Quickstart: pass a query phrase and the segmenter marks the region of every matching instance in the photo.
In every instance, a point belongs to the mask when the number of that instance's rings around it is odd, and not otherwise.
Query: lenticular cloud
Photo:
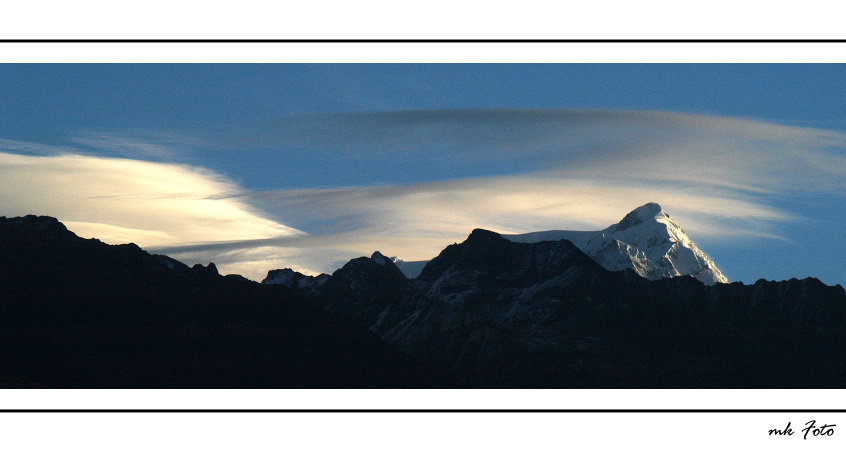
[[[231,193],[240,189],[235,184],[209,171],[189,166],[157,163],[134,160],[64,154],[41,156],[0,153],[0,203],[4,217],[34,214],[54,216],[66,223],[71,230],[84,237],[95,237],[109,243],[134,242],[144,247],[298,235],[302,232],[269,219],[248,204],[231,198]]]
[[[270,269],[290,267],[306,273],[330,272],[347,260],[377,250],[409,260],[430,259],[448,244],[462,240],[475,227],[511,234],[553,229],[596,230],[614,222],[638,205],[657,201],[681,223],[704,250],[711,245],[754,238],[794,240],[783,226],[809,218],[801,209],[807,196],[843,197],[839,187],[846,176],[846,135],[840,132],[778,125],[751,120],[655,112],[466,110],[451,112],[407,112],[341,115],[284,120],[254,138],[267,145],[279,146],[279,159],[287,152],[306,152],[316,156],[289,170],[321,175],[326,162],[353,170],[359,165],[379,169],[380,181],[363,173],[361,184],[342,186],[322,176],[320,185],[252,192],[211,171],[194,166],[82,155],[60,147],[0,140],[0,214],[9,216],[33,213],[58,217],[77,233],[113,243],[132,242],[190,263],[216,261],[224,272],[237,272],[258,280]],[[837,209],[823,211],[814,221],[840,225]],[[416,176],[412,184],[401,176]]]

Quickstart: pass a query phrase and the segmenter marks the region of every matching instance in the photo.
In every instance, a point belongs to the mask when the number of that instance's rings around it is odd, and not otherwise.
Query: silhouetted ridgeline
[[[486,387],[638,388],[642,387],[737,388],[840,388],[846,386],[846,293],[841,286],[827,286],[815,279],[706,285],[689,276],[649,281],[631,270],[609,272],[567,240],[516,244],[491,231],[475,229],[464,242],[447,247],[412,280],[381,254],[353,259],[331,275],[305,276],[287,269],[271,271],[262,285],[235,275],[221,276],[213,265],[188,267],[166,256],[150,255],[133,244],[114,246],[79,238],[52,217],[0,218],[0,385],[7,387],[113,388]]]
[[[354,259],[330,276],[305,277],[289,270],[272,270],[265,282],[281,283],[322,304],[328,310],[354,319],[412,356],[441,367],[481,387],[686,387],[691,388],[846,387],[846,294],[841,286],[830,287],[813,278],[777,282],[759,281],[752,285],[737,283],[707,286],[690,276],[650,281],[629,270],[608,272],[566,240],[515,244],[492,231],[474,230],[465,242],[449,246],[423,269],[419,277],[409,280],[382,254]]]
[[[238,276],[220,276],[213,264],[191,268],[167,257],[148,254],[134,244],[110,246],[93,239],[80,239],[54,218],[29,216],[18,218],[0,217],[0,387],[106,388],[275,388],[420,387],[443,386],[450,384],[363,328],[324,311],[285,287],[261,285]]]

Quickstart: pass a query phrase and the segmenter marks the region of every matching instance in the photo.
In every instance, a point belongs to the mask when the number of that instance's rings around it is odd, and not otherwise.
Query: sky
[[[290,268],[308,273],[331,272],[350,259],[377,251],[408,260],[426,260],[479,227],[510,234],[552,229],[599,230],[619,221],[626,213],[648,202],[658,202],[732,282],[816,277],[828,284],[846,284],[846,204],[843,191],[846,161],[846,65],[769,64],[419,64],[115,65],[1,64],[0,75],[0,216],[47,215],[56,217],[79,235],[114,243],[134,242],[150,251],[169,255],[188,264],[215,262],[222,273],[238,273],[259,282],[271,269]]]

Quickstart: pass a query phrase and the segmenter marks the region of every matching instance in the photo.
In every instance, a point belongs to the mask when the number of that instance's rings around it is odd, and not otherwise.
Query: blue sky
[[[78,233],[112,242],[132,241],[191,263],[215,261],[221,269],[260,279],[267,270],[289,266],[309,272],[330,271],[345,260],[377,250],[412,260],[429,258],[478,226],[511,233],[545,229],[602,229],[644,202],[656,201],[679,222],[729,279],[745,281],[815,276],[829,284],[846,284],[846,210],[840,182],[846,174],[846,67],[842,65],[676,65],[670,64],[416,65],[30,65],[0,64],[0,215],[44,214],[58,217]]]

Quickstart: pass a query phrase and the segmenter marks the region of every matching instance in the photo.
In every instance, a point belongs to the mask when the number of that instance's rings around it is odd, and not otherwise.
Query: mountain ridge
[[[827,286],[813,278],[775,282],[761,280],[751,285],[736,283],[707,285],[690,275],[648,280],[631,268],[609,272],[567,240],[524,243],[511,241],[494,232],[476,229],[465,241],[449,246],[427,264],[417,279],[398,278],[395,274],[382,281],[376,270],[380,265],[364,257],[349,261],[359,268],[372,269],[351,280],[345,269],[343,280],[334,274],[310,297],[331,312],[338,312],[355,319],[406,353],[445,369],[480,387],[839,387],[846,374],[840,366],[846,363],[846,293],[841,286]],[[395,289],[377,294],[381,281]],[[839,344],[824,350],[815,348],[827,343]]]
[[[665,213],[659,204],[651,202],[637,208],[630,212],[619,222],[599,231],[577,231],[555,230],[523,234],[504,235],[507,239],[526,243],[536,241],[566,239],[570,240],[583,251],[606,268],[613,271],[631,268],[641,275],[649,279],[656,279],[686,275],[694,276],[705,284],[728,283],[729,281],[716,266],[711,259],[692,242],[678,223]]]
[[[630,268],[642,276],[652,280],[685,275],[694,276],[705,284],[730,283],[710,258],[691,241],[679,224],[663,211],[659,204],[651,202],[632,210],[619,222],[599,231],[550,230],[516,234],[501,234],[508,240],[525,243],[548,241],[568,240],[605,268],[612,271]],[[428,261],[405,261],[398,257],[392,257],[394,261],[407,277],[414,278],[418,276]]]
[[[353,259],[331,275],[305,276],[289,269],[269,271],[269,284],[257,284],[236,275],[220,276],[213,264],[189,267],[165,256],[150,255],[135,245],[107,245],[95,239],[80,239],[53,218],[33,217],[0,220],[0,363],[0,384],[39,387],[425,387],[514,388],[839,388],[846,379],[846,292],[840,285],[828,286],[814,278],[706,285],[690,275],[648,280],[631,268],[613,272],[605,269],[568,240],[519,243],[488,230],[474,229],[463,242],[448,246],[428,264],[419,278],[409,279],[381,252]]]
[[[55,218],[31,216],[0,219],[0,363],[0,387],[85,388],[272,388],[451,387],[450,380],[392,347],[361,326],[330,313],[286,287],[263,285],[236,275],[221,276],[213,263],[190,267],[166,256],[149,254],[135,244],[109,245],[98,240],[79,238]]]

